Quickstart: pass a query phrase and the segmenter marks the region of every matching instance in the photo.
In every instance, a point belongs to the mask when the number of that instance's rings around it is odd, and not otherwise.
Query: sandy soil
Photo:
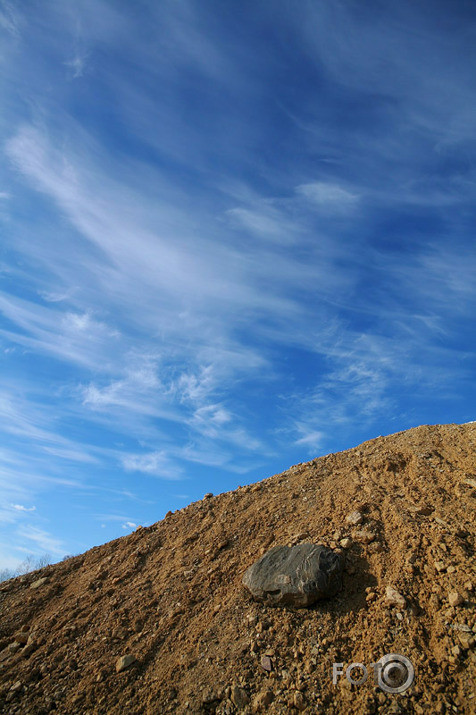
[[[476,423],[462,425],[424,426],[364,443],[358,447],[301,464],[256,484],[196,502],[155,524],[69,560],[0,584],[0,711],[6,713],[123,714],[258,713],[476,713],[476,562],[474,556],[476,485]],[[273,545],[318,542],[342,551],[345,567],[343,590],[335,597],[307,609],[294,610],[265,607],[253,601],[240,582],[247,567]],[[403,694],[386,693],[375,681],[371,665],[389,652],[408,657],[415,669],[414,683]],[[359,661],[368,667],[369,679],[361,685],[351,685],[345,677],[346,666]],[[333,663],[343,663],[344,674],[333,683]],[[134,662],[117,673],[123,655],[133,656]],[[350,672],[356,680],[360,671]]]

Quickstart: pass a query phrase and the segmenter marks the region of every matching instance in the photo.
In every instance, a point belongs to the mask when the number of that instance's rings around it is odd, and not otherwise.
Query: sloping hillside
[[[463,425],[425,426],[369,441],[353,449],[298,465],[259,483],[196,502],[157,523],[67,561],[0,584],[0,712],[13,713],[99,713],[110,714],[215,713],[470,713],[476,711],[476,562],[474,554],[476,487],[476,423]],[[342,550],[345,566],[343,589],[336,597],[308,609],[290,610],[266,607],[252,601],[240,583],[245,570],[271,546],[304,542],[319,543]],[[415,668],[414,684],[403,694],[389,694],[376,686],[370,666],[368,681],[357,687],[341,676],[332,684],[333,663],[373,663],[388,652],[409,657]],[[136,661],[117,673],[117,658],[130,654]],[[404,600],[392,597],[387,587],[393,588]]]

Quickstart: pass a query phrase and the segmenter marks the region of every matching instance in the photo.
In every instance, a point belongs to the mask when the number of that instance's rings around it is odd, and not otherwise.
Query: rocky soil
[[[476,423],[463,425],[426,426],[369,441],[353,449],[300,464],[259,483],[216,496],[209,495],[157,523],[58,564],[0,584],[0,712],[7,713],[122,714],[273,713],[476,713],[476,563],[474,554],[476,487]],[[272,546],[299,543],[319,543],[342,551],[345,564],[342,590],[334,597],[303,609],[273,608],[253,601],[241,582],[245,570]],[[409,657],[416,671],[413,685],[401,695],[385,692],[375,683],[370,665],[389,652]],[[360,686],[350,684],[344,676],[332,681],[333,663],[356,663],[368,664],[369,679]]]

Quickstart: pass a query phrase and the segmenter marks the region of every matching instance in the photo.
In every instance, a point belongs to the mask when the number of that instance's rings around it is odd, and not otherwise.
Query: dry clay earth
[[[148,713],[327,713],[476,713],[476,566],[474,556],[474,511],[476,492],[476,423],[462,425],[424,426],[364,443],[359,447],[301,464],[257,484],[196,502],[152,525],[66,561],[0,584],[0,711],[6,713]],[[240,583],[245,569],[273,545],[319,542],[341,550],[345,561],[343,589],[336,597],[307,609],[269,608],[254,602]],[[360,686],[350,684],[344,676],[332,684],[333,663],[373,663],[388,652],[407,656],[415,667],[414,684],[402,694],[388,694],[376,685],[370,666],[368,680]],[[388,585],[404,598],[386,599]]]

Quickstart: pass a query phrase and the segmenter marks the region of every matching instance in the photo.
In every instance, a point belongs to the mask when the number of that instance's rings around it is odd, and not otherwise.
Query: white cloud
[[[72,70],[72,75],[73,79],[81,78],[84,74],[86,69],[89,56],[89,53],[83,53],[77,52],[72,59],[65,61],[64,65]]]
[[[307,447],[311,450],[317,450],[321,445],[326,434],[322,431],[314,430],[308,430],[305,425],[303,425],[298,427],[298,431],[303,432],[303,436],[296,440],[295,443],[297,445],[303,445]]]
[[[183,478],[184,469],[168,455],[165,450],[157,450],[152,452],[140,454],[123,454],[121,457],[122,466],[126,471],[141,472],[152,476],[156,476],[172,480]]]
[[[18,10],[10,0],[3,0],[2,5],[0,8],[0,26],[14,37],[18,38],[19,34],[20,20]]]
[[[8,320],[15,324],[16,331],[1,329],[0,334],[12,342],[51,354],[66,361],[90,367],[100,367],[107,355],[113,352],[120,336],[117,330],[103,322],[93,318],[87,313],[75,313],[37,304],[5,293],[0,293],[0,310]]]
[[[137,528],[137,524],[131,521],[128,521],[123,524],[122,525],[122,529],[126,530],[133,529]]]
[[[36,506],[28,507],[23,506],[25,505],[17,504],[11,504],[10,506],[15,510],[23,512],[32,512],[36,510]]]
[[[346,211],[356,205],[359,200],[359,195],[337,185],[321,182],[312,182],[314,183],[302,184],[296,188],[297,193],[303,196],[322,210],[327,211]]]
[[[89,3],[55,3],[31,18],[3,2],[0,21],[11,35],[0,52],[12,84],[24,92],[21,103],[7,92],[2,130],[6,131],[6,186],[16,188],[0,194],[9,225],[4,237],[9,266],[0,300],[5,326],[0,332],[2,368],[6,385],[0,407],[9,444],[0,456],[0,479],[8,488],[5,504],[29,504],[41,490],[57,487],[126,496],[91,478],[104,468],[135,484],[150,483],[149,476],[180,479],[199,471],[196,464],[240,473],[288,447],[319,450],[336,428],[390,415],[401,387],[446,376],[449,387],[465,371],[458,350],[444,354],[441,341],[452,339],[454,320],[474,314],[474,263],[469,253],[455,249],[464,211],[445,216],[444,236],[421,237],[421,207],[435,215],[475,194],[467,141],[474,124],[470,64],[447,62],[454,37],[420,24],[420,11],[407,3],[392,5],[387,23],[383,11],[354,13],[354,3],[311,3],[260,10],[260,22],[270,22],[277,37],[285,26],[293,64],[307,66],[319,82],[319,92],[302,91],[305,83],[273,84],[282,59],[271,43],[241,46],[196,2],[152,4],[146,9],[158,29],[153,42],[142,41],[141,14],[118,11],[110,1]],[[446,181],[437,168],[458,153],[469,170]],[[190,79],[201,100],[193,123],[182,107]],[[106,85],[108,110],[118,123],[108,132],[100,103]],[[85,95],[99,98],[77,122],[72,117]],[[11,523],[25,514],[8,506],[2,516]],[[102,448],[87,444],[87,435],[114,445]],[[435,36],[442,57],[428,53]],[[116,515],[117,525],[135,522],[124,514]],[[102,56],[111,60],[95,67],[89,64]],[[409,17],[417,29],[406,35]],[[39,221],[30,211],[39,205]]]
[[[46,531],[32,525],[25,525],[18,528],[17,533],[17,538],[24,543],[29,545],[24,547],[26,552],[37,554],[45,552],[58,555],[64,555],[65,548],[62,540],[57,538]]]
[[[273,244],[290,245],[297,242],[299,231],[299,224],[293,221],[269,201],[262,201],[257,208],[245,208],[239,207],[227,210],[226,215],[231,221],[231,225],[239,228],[243,228],[247,231],[267,241],[271,241]]]

